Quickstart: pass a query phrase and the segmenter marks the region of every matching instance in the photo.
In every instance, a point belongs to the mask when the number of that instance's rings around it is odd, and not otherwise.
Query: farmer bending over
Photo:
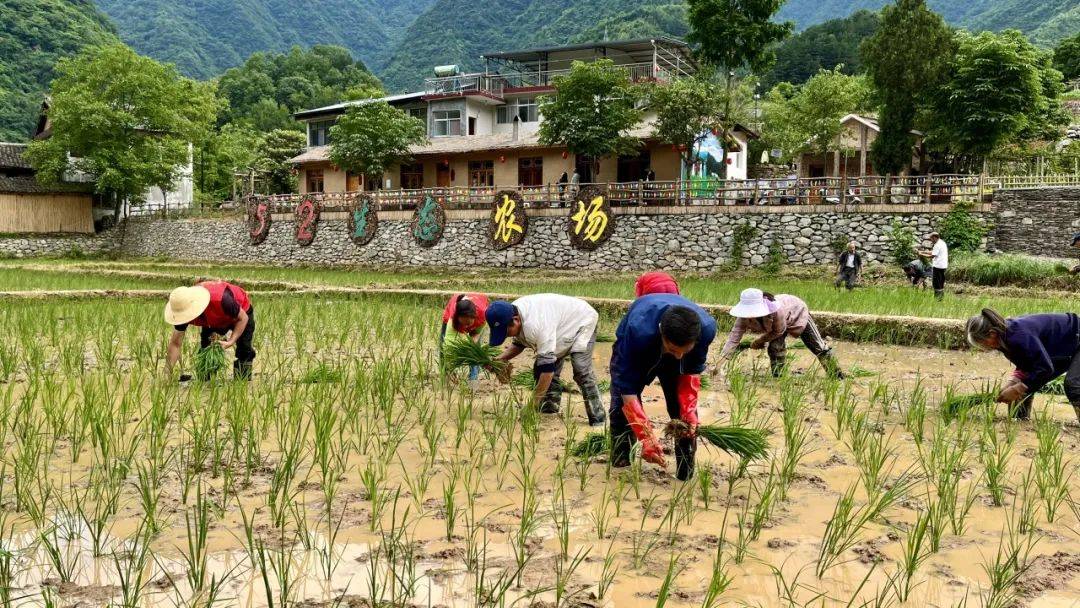
[[[1080,233],[1075,233],[1072,239],[1070,247],[1074,248],[1080,248]],[[1080,263],[1070,269],[1070,274],[1076,274],[1080,273]]]
[[[925,289],[928,272],[926,267],[921,260],[915,259],[904,265],[903,270],[908,279],[914,287],[921,287]]]
[[[773,375],[778,377],[784,368],[786,360],[786,337],[800,338],[810,351],[816,356],[830,376],[844,378],[836,359],[809,313],[807,305],[796,296],[784,294],[774,296],[755,288],[749,288],[740,293],[740,301],[729,313],[737,319],[722,351],[721,358],[725,361],[732,357],[746,332],[762,334],[751,343],[750,348],[761,349],[767,345]]]
[[[651,294],[663,293],[679,295],[680,293],[678,285],[674,278],[667,273],[658,271],[644,273],[637,280],[635,284],[635,297],[640,297]]]
[[[1013,416],[1025,420],[1029,418],[1033,397],[1042,387],[1060,375],[1065,374],[1064,386],[1066,395],[1080,422],[1080,331],[1080,320],[1074,313],[1052,314],[1036,314],[1006,319],[992,309],[983,309],[980,315],[972,317],[966,323],[967,339],[972,346],[986,350],[999,350],[1016,368],[997,397],[998,402],[1014,404]]]
[[[442,356],[442,347],[447,337],[447,326],[459,335],[467,336],[475,342],[479,342],[481,330],[486,322],[485,314],[489,303],[487,297],[478,293],[465,293],[452,296],[443,311],[439,342],[440,360]],[[479,366],[470,366],[468,378],[470,383],[476,381],[479,375]]]
[[[587,302],[578,298],[555,294],[538,294],[521,297],[513,302],[497,301],[491,303],[486,312],[486,319],[490,329],[490,345],[501,346],[509,336],[514,340],[497,359],[507,364],[499,378],[505,382],[509,380],[512,367],[510,361],[521,353],[527,346],[535,351],[533,374],[536,385],[532,402],[543,413],[555,413],[559,412],[562,390],[560,378],[564,361],[569,356],[574,378],[584,398],[589,425],[594,427],[603,426],[606,420],[592,362],[592,356],[595,345],[598,314]]]
[[[234,377],[238,379],[250,379],[252,364],[256,354],[252,344],[255,328],[254,312],[248,296],[244,290],[237,286],[223,281],[207,281],[191,287],[179,287],[172,291],[164,311],[165,322],[174,326],[167,349],[166,370],[170,374],[180,357],[183,338],[189,324],[201,328],[200,347],[205,348],[211,345],[213,335],[228,336],[219,338],[220,344],[225,350],[236,346],[234,365]]]
[[[705,369],[708,350],[717,332],[715,320],[703,309],[682,296],[670,294],[644,295],[634,301],[618,326],[610,364],[611,382],[611,402],[610,409],[613,467],[628,467],[632,444],[640,440],[642,446],[642,458],[661,467],[665,465],[662,449],[642,406],[641,397],[644,388],[655,379],[659,379],[670,419],[683,421],[689,428],[688,434],[676,440],[675,451],[678,480],[687,480],[693,476],[696,447],[695,431],[698,425],[697,405],[701,374]]]

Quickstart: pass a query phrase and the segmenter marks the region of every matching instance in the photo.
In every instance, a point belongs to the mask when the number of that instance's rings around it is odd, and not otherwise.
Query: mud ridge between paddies
[[[967,349],[963,320],[917,317],[812,311],[814,318],[823,332],[831,339],[910,346],[928,346],[952,349]],[[286,282],[253,280],[244,282],[255,297],[277,297],[300,296],[359,298],[368,297],[421,299],[439,307],[451,296],[461,291],[455,290],[400,288],[372,288],[313,286]],[[71,299],[124,298],[167,299],[169,290],[92,290],[32,291],[12,291],[0,292],[0,299],[35,299],[66,298]],[[621,315],[632,301],[624,299],[581,297],[602,313],[614,316]],[[111,271],[118,275],[160,279],[166,277],[182,283],[193,283],[212,278],[195,275],[182,276],[134,271]],[[701,304],[725,328],[730,328],[729,305]],[[525,294],[489,293],[490,298],[512,300]]]

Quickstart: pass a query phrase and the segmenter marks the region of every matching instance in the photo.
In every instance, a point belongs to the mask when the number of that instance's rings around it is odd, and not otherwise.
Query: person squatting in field
[[[786,340],[788,336],[801,339],[810,351],[816,356],[830,376],[840,378],[844,376],[835,357],[810,314],[806,303],[796,296],[785,294],[773,295],[754,288],[749,288],[741,292],[739,302],[729,313],[737,319],[721,352],[721,363],[718,368],[735,354],[743,336],[748,332],[761,335],[751,343],[750,348],[758,350],[767,346],[773,375],[780,376],[786,364]]]
[[[489,299],[481,293],[465,293],[452,296],[443,310],[439,341],[439,355],[442,360],[442,346],[448,338],[447,328],[450,327],[456,334],[467,336],[475,342],[479,342],[481,338],[481,331],[486,323],[486,312],[489,305]],[[468,381],[472,382],[476,381],[479,375],[479,367],[474,365],[469,368]]]
[[[559,411],[562,392],[561,375],[564,362],[569,357],[573,372],[573,376],[584,398],[589,425],[595,427],[604,426],[606,418],[592,362],[599,316],[596,310],[582,299],[558,294],[536,294],[519,298],[513,302],[499,301],[492,302],[486,312],[486,320],[490,330],[490,345],[501,346],[509,336],[513,341],[497,359],[507,364],[500,375],[500,381],[509,382],[512,368],[510,361],[529,347],[535,351],[533,374],[536,385],[533,400],[541,413],[555,413]]]
[[[200,347],[205,349],[212,344],[212,335],[227,336],[219,338],[220,345],[226,350],[235,346],[234,377],[238,379],[250,379],[253,361],[256,353],[252,345],[256,325],[253,307],[246,292],[238,286],[222,281],[206,281],[191,287],[178,287],[172,291],[164,310],[164,321],[174,327],[167,349],[166,370],[170,374],[180,358],[183,338],[189,324],[201,328]]]
[[[717,331],[715,320],[703,309],[684,297],[673,294],[662,293],[643,295],[634,301],[617,327],[610,365],[611,387],[611,403],[609,409],[613,467],[629,466],[632,445],[642,443],[642,459],[661,466],[665,465],[662,448],[643,408],[641,399],[644,388],[658,378],[664,394],[669,417],[683,421],[689,428],[689,432],[675,441],[676,474],[679,480],[687,480],[693,477],[696,448],[697,406],[701,373],[705,370],[708,351]]]
[[[1029,418],[1034,395],[1048,383],[1063,374],[1065,394],[1080,421],[1080,318],[1074,313],[1035,314],[1006,319],[992,309],[983,309],[980,314],[970,318],[966,325],[967,340],[973,347],[1000,352],[1016,367],[997,396],[997,401],[1011,404],[1014,417],[1025,420]]]

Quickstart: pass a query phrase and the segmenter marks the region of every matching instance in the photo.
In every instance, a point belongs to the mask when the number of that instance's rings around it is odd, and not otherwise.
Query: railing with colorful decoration
[[[512,187],[452,187],[366,191],[378,210],[412,210],[429,196],[448,209],[490,209],[496,192],[508,190],[518,191],[526,207],[569,207],[580,187],[595,186],[602,189],[613,207],[653,207],[710,206],[710,212],[723,213],[723,207],[749,206],[792,207],[827,204],[841,210],[853,205],[930,204],[951,204],[961,200],[982,201],[995,190],[1059,186],[1080,186],[1080,175],[1042,175],[993,177],[974,175],[929,175],[893,177],[879,176],[726,180],[696,178],[674,181],[645,181],[584,184],[554,184]],[[253,197],[268,203],[275,212],[290,212],[303,197],[315,198],[327,212],[349,208],[360,192],[269,195]],[[131,208],[131,216],[163,216],[242,212],[246,199],[188,208],[145,206]]]

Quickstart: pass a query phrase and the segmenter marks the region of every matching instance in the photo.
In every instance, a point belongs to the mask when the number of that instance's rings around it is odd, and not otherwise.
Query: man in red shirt
[[[445,340],[448,326],[459,334],[467,335],[473,340],[479,342],[481,329],[486,325],[486,312],[489,304],[488,297],[478,293],[465,293],[452,296],[443,310],[439,341],[440,355],[441,359],[442,346]],[[471,365],[468,378],[470,382],[475,381],[479,374],[479,367]]]
[[[168,346],[166,364],[166,370],[170,374],[180,357],[183,338],[189,324],[201,328],[200,341],[202,349],[210,345],[215,334],[228,337],[218,339],[224,349],[236,347],[234,366],[234,377],[238,379],[250,379],[253,361],[256,353],[252,346],[255,327],[254,311],[247,293],[238,286],[222,281],[207,281],[191,287],[180,287],[172,291],[164,311],[165,321],[174,327]]]

